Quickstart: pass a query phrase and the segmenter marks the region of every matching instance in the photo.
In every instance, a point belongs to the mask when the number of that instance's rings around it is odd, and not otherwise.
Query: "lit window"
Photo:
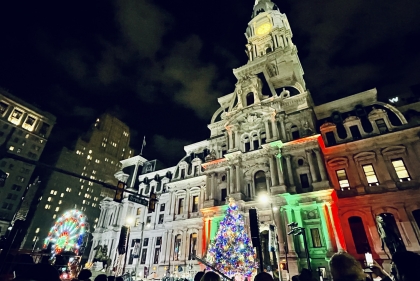
[[[57,215],[55,213],[53,216],[53,219],[55,219]]]
[[[349,183],[345,169],[340,169],[342,170],[337,170],[336,172],[339,183],[340,186],[342,190],[346,189],[349,190]]]
[[[54,190],[51,190],[50,194],[54,194]]]
[[[96,171],[94,170],[93,169],[92,174],[96,174]]]
[[[108,162],[110,160],[107,158],[105,158],[105,162]]]
[[[40,229],[41,228],[37,228],[35,231],[35,233],[39,233]]]
[[[61,193],[60,197],[64,197],[64,193]]]
[[[87,188],[87,190],[88,192],[90,188]]]
[[[48,204],[46,204],[45,207],[45,209],[50,209],[50,205]]]
[[[87,159],[91,160],[93,158],[91,157],[93,156],[89,155],[88,154]]]
[[[48,197],[47,201],[50,202],[51,202],[52,198],[50,197]]]
[[[86,201],[84,200],[83,199],[82,204],[85,204]]]
[[[21,126],[24,128],[30,131],[32,131],[36,120],[34,117],[30,116],[28,116],[25,121],[23,125]]]
[[[392,160],[392,163],[395,170],[400,181],[401,182],[406,181],[410,181],[411,179],[409,175],[405,165],[402,159],[395,159],[397,160]]]
[[[81,193],[81,192],[79,192],[78,194],[80,197]]]
[[[33,241],[34,242],[38,240],[38,237],[36,236],[34,236]]]
[[[60,204],[58,205],[62,204],[62,200],[59,200],[58,204]]]
[[[59,211],[59,207],[56,207],[55,211],[57,211],[55,212]]]
[[[10,146],[9,149],[11,151],[15,150],[14,149],[14,146]]]
[[[372,165],[363,165],[362,167],[366,177],[367,181],[369,185],[370,186],[374,186],[379,185],[379,183],[376,175]]]
[[[94,222],[98,222],[98,218],[96,218]]]
[[[100,163],[100,161],[101,160],[97,159],[96,158],[95,163]]]
[[[86,166],[84,166],[83,170],[86,170]]]
[[[82,185],[81,188],[82,189],[85,187]]]
[[[57,195],[57,191],[54,191],[54,195]]]
[[[89,182],[89,185],[92,186],[93,186],[93,182]]]
[[[76,154],[80,155],[81,153],[82,152],[78,150],[77,149]]]

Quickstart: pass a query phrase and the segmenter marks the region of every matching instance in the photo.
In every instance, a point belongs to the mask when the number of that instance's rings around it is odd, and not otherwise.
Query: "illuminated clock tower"
[[[292,32],[286,15],[281,13],[275,3],[268,0],[256,0],[253,10],[251,20],[248,24],[245,34],[247,39],[246,52],[249,59],[248,63],[244,66],[234,70],[235,76],[239,79],[250,73],[263,72],[266,80],[269,81],[270,90],[274,96],[276,89],[286,86],[293,86],[303,93],[306,89],[305,82],[303,78],[304,73],[297,54],[297,49],[292,40]]]

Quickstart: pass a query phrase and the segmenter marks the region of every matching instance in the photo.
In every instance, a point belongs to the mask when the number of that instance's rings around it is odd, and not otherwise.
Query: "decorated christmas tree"
[[[209,247],[206,259],[210,264],[218,270],[228,276],[231,277],[238,275],[245,277],[251,276],[257,267],[257,263],[255,261],[255,252],[250,240],[244,228],[244,219],[238,210],[238,206],[235,204],[234,199],[230,198],[229,201],[230,202],[224,219],[220,223],[218,231],[214,241],[212,241]]]

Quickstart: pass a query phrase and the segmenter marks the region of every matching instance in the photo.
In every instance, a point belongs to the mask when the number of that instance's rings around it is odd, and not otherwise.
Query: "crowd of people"
[[[331,277],[333,281],[371,281],[375,280],[390,281],[420,281],[420,275],[417,268],[420,264],[420,255],[409,251],[397,252],[392,256],[391,271],[387,272],[376,262],[368,268],[371,270],[367,273],[363,268],[360,262],[346,252],[340,252],[335,254],[331,257],[330,264]],[[15,276],[13,280],[20,281],[57,281],[61,280],[58,270],[53,266],[47,263],[33,264],[33,259],[29,256],[23,256],[19,261],[21,262],[14,268]],[[104,274],[100,274],[92,280],[92,275],[91,271],[87,269],[83,269],[73,281],[123,281],[123,277],[108,276]],[[194,281],[222,281],[220,276],[216,273],[212,271],[204,272],[202,271],[195,274]],[[317,281],[310,270],[303,268],[299,275],[291,277],[291,281]],[[255,276],[254,281],[274,281],[272,275],[266,272],[260,272]]]

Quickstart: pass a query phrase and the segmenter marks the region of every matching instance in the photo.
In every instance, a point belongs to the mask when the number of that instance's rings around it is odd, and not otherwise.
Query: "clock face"
[[[271,29],[271,24],[269,23],[265,23],[261,25],[257,28],[256,32],[257,34],[258,35],[264,35],[268,33]]]

